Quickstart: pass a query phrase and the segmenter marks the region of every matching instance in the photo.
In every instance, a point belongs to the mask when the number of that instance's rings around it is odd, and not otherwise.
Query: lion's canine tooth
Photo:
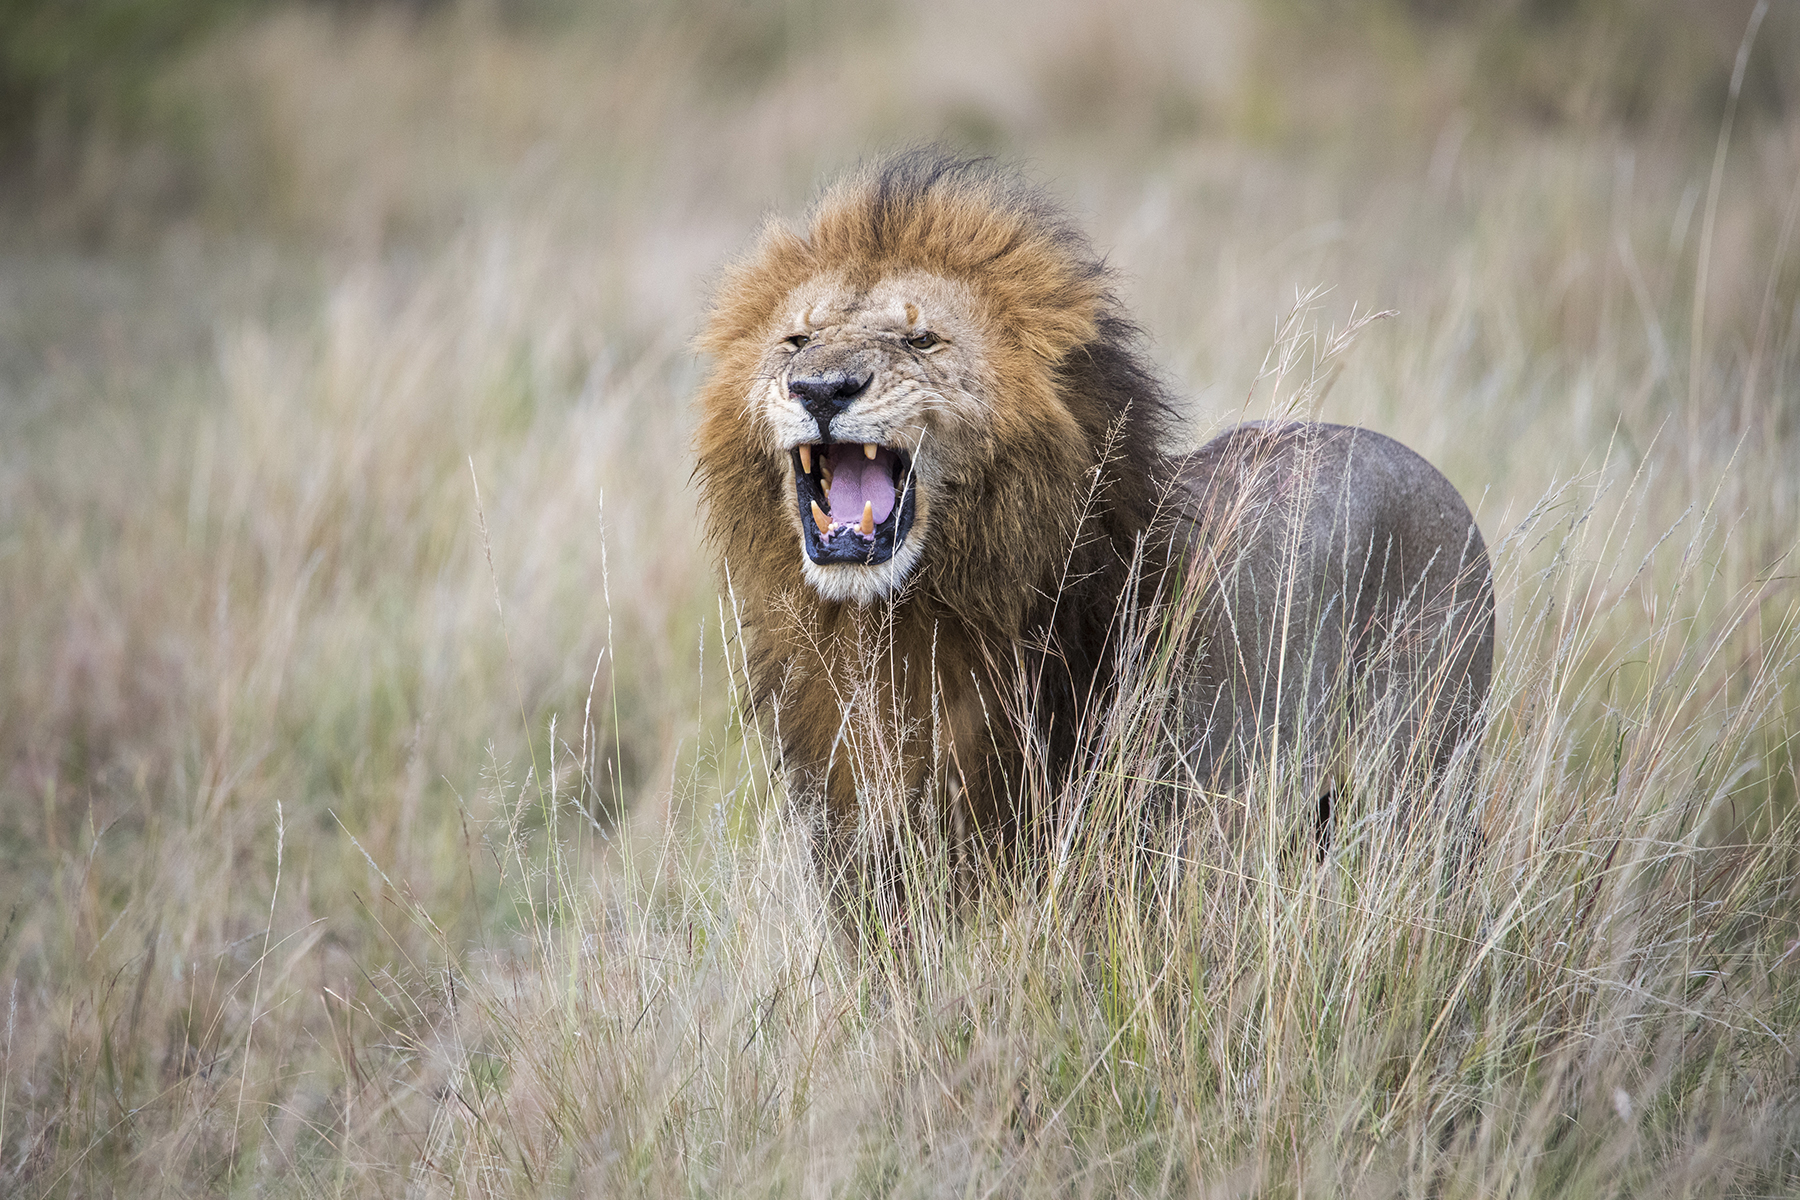
[[[820,507],[816,500],[811,502],[811,513],[821,535],[828,535],[832,524],[828,516]]]
[[[800,460],[804,473],[810,474],[812,470],[812,449],[810,445],[802,443],[798,448]]]
[[[874,443],[865,443],[863,447],[866,459],[872,460],[876,459],[877,447]]]
[[[872,502],[865,501],[859,528],[861,533],[865,536],[869,536],[873,534],[875,526],[872,509]]]

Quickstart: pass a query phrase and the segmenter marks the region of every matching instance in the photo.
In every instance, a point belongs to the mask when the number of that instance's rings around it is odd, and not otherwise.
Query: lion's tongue
[[[832,459],[832,481],[829,494],[831,514],[837,522],[853,525],[859,521],[866,502],[872,506],[873,519],[878,524],[886,520],[894,509],[895,495],[892,470],[893,454],[884,448],[878,450],[875,459],[867,459],[861,445],[841,445],[841,450],[835,447]]]

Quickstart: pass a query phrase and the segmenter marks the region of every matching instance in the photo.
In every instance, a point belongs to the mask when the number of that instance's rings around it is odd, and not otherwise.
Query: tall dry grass
[[[1351,51],[1281,7],[1147,8],[1129,23],[1050,5],[1025,35],[1003,7],[901,16],[697,4],[671,17],[600,17],[551,37],[462,10],[425,21],[286,13],[233,33],[163,82],[194,200],[161,216],[108,217],[138,174],[97,155],[89,219],[16,218],[0,266],[0,992],[0,1191],[34,1196],[161,1193],[1784,1194],[1800,1180],[1794,730],[1800,127],[1745,74],[1723,138],[1739,24],[1681,86],[1717,104],[1552,120],[1457,82],[1470,43],[1377,15]],[[1169,684],[1154,643],[1132,656],[1099,770],[1042,806],[1071,817],[1057,856],[955,911],[940,848],[909,842],[905,913],[854,905],[835,919],[760,730],[738,704],[738,632],[700,546],[686,443],[694,329],[710,273],[770,205],[798,207],[820,174],[877,145],[945,134],[1025,158],[1086,216],[1175,379],[1194,396],[1193,432],[1291,407],[1392,432],[1444,467],[1476,507],[1499,567],[1501,657],[1484,754],[1472,779],[1487,850],[1458,875],[1452,810],[1404,824],[1369,770],[1325,865],[1285,853],[1278,777],[1247,789],[1231,836],[1136,821],[1179,765],[1149,720]],[[1351,308],[1398,310],[1332,353]],[[1258,374],[1273,343],[1290,366],[1280,387]],[[1331,289],[1284,328],[1297,292]]]

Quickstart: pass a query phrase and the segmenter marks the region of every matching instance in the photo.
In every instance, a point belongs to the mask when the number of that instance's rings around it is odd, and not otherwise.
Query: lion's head
[[[798,576],[822,600],[863,605],[897,597],[923,573],[940,596],[1007,622],[1020,614],[1020,595],[1046,585],[1045,571],[1066,557],[1081,498],[1107,442],[1143,440],[1162,413],[1162,394],[1129,352],[1134,332],[1116,309],[1103,263],[1082,236],[1039,192],[989,163],[918,152],[879,163],[829,188],[803,231],[772,221],[751,254],[728,271],[702,342],[717,362],[704,393],[699,466],[714,529],[729,567],[754,562],[779,577]]]

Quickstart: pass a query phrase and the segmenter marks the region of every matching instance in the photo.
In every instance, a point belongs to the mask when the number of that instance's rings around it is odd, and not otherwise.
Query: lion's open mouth
[[[915,494],[911,476],[911,460],[905,451],[864,443],[801,444],[791,450],[798,504],[806,552],[814,564],[878,564],[889,560],[910,532],[914,520]]]

